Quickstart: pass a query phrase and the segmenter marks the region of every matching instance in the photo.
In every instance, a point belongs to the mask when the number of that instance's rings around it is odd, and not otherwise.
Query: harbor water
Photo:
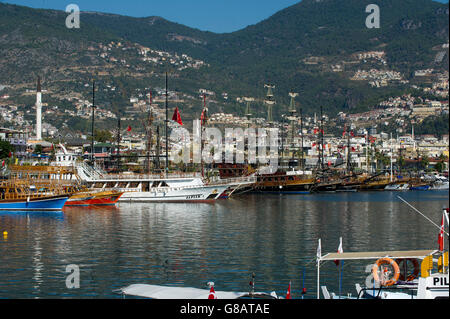
[[[0,298],[121,298],[114,290],[136,283],[204,288],[209,281],[214,281],[216,291],[249,291],[252,272],[255,274],[255,291],[274,292],[284,297],[290,281],[293,298],[301,298],[302,287],[308,289],[305,298],[316,298],[316,265],[315,261],[318,239],[322,242],[322,254],[337,251],[342,236],[344,252],[361,251],[436,249],[439,230],[398,198],[402,197],[440,226],[443,207],[448,207],[449,195],[447,191],[432,191],[331,193],[304,195],[246,194],[211,204],[195,204],[157,203],[139,204],[119,203],[117,207],[65,209],[61,212],[35,213],[0,212]],[[366,267],[370,262],[348,262],[343,265],[342,293],[356,295],[355,283],[364,284],[367,277]],[[330,291],[338,292],[340,283],[337,266],[331,261],[321,266],[320,283],[327,286]],[[66,271],[69,264],[79,267],[80,287],[69,289],[65,280],[71,273]]]

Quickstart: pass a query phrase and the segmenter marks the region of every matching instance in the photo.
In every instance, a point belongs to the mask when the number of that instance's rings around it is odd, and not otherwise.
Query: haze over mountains
[[[258,114],[263,115],[264,82],[277,85],[274,91],[278,106],[274,111],[275,118],[287,112],[288,91],[299,92],[298,103],[306,112],[314,112],[321,105],[329,112],[365,110],[385,97],[411,90],[412,85],[421,85],[423,80],[413,76],[415,71],[433,68],[435,73],[445,72],[449,67],[448,48],[449,24],[448,5],[428,0],[378,0],[381,16],[381,28],[368,30],[365,23],[368,14],[365,10],[372,0],[305,0],[278,12],[264,21],[235,32],[223,34],[202,31],[171,22],[159,17],[136,18],[104,13],[81,12],[81,29],[69,29],[64,25],[68,13],[52,10],[42,10],[0,3],[0,84],[15,85],[22,84],[29,87],[40,74],[44,79],[53,93],[76,91],[88,97],[89,91],[82,86],[93,76],[120,88],[114,95],[100,94],[99,99],[111,104],[112,111],[119,112],[137,87],[160,87],[164,85],[161,75],[167,70],[171,75],[170,88],[194,97],[186,112],[198,113],[202,105],[194,99],[200,88],[215,92],[213,110],[240,112],[241,106],[236,103],[236,97],[252,96],[258,99],[255,105]],[[168,52],[178,64],[170,63],[171,58],[151,64],[134,51],[123,47],[149,48],[156,51]],[[399,76],[381,86],[370,84],[371,79],[360,79],[358,71],[378,70],[381,77],[387,72],[398,72]],[[112,42],[123,44],[112,61],[112,49],[107,58],[102,58],[102,47]],[[194,67],[180,68],[183,54],[193,61],[202,61]],[[358,54],[371,51],[384,52],[381,58],[360,58]],[[223,92],[227,92],[228,100],[220,98]],[[122,60],[126,63],[115,63]]]

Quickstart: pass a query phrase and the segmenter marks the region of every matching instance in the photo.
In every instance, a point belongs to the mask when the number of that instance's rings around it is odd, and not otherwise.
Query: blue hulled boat
[[[0,210],[5,211],[61,211],[69,197],[68,195],[61,195],[57,196],[45,196],[33,198],[28,197],[19,199],[8,199],[0,200]]]

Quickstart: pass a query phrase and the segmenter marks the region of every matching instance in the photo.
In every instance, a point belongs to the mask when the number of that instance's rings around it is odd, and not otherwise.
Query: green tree
[[[39,154],[39,155],[43,153],[43,149],[42,145],[38,144],[38,146],[37,144],[34,150],[34,154]]]
[[[110,131],[106,130],[95,130],[94,137],[94,138],[97,142],[104,143],[112,140],[112,135]]]
[[[0,158],[2,159],[10,157],[10,154],[12,154],[14,150],[14,148],[8,141],[0,140]]]

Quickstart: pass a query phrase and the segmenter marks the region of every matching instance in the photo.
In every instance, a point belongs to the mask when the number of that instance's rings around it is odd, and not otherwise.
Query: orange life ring
[[[399,278],[400,274],[400,270],[398,265],[394,260],[390,258],[385,257],[383,258],[378,259],[372,268],[372,272],[374,279],[376,282],[380,282],[383,286],[391,286],[395,284]],[[382,282],[381,283],[378,273],[378,267],[384,264],[387,264],[392,266],[394,270],[394,275],[392,279]]]
[[[405,276],[406,270],[405,268],[400,266],[403,263],[407,263],[405,262],[409,261],[413,264],[414,268],[414,270],[413,274],[412,274],[407,277],[406,276],[406,281],[411,281],[418,277],[418,276],[420,272],[420,266],[418,260],[414,258],[409,258],[405,259],[396,259],[395,261],[399,266],[399,268],[405,270],[405,272],[404,274],[401,270],[400,273],[399,280],[404,281],[405,281]]]

